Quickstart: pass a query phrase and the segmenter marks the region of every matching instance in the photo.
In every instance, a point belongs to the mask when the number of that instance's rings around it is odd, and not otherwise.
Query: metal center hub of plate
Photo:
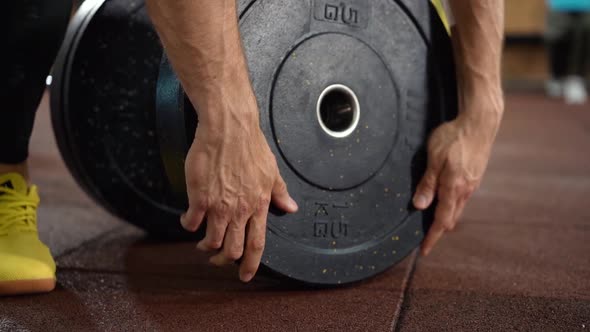
[[[346,86],[341,84],[335,84],[326,88],[321,94],[318,100],[316,109],[317,111],[317,117],[321,127],[326,133],[332,137],[341,138],[349,136],[356,128],[358,124],[360,116],[360,107],[359,102],[354,92]]]
[[[315,186],[330,190],[342,190],[356,187],[371,178],[383,165],[393,148],[397,127],[397,102],[394,83],[385,64],[380,57],[369,45],[354,37],[339,33],[323,33],[302,40],[295,46],[284,60],[276,75],[273,88],[271,113],[275,139],[283,156],[298,175]]]

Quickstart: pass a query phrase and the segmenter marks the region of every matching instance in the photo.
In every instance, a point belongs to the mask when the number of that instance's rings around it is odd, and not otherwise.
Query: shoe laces
[[[37,232],[37,217],[36,210],[39,204],[39,199],[36,186],[31,186],[27,194],[24,194],[9,188],[4,187],[0,187],[0,235],[7,235],[10,231],[23,232]]]

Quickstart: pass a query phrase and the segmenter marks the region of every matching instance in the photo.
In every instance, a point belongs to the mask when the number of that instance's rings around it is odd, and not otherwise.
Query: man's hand
[[[456,66],[458,88],[459,112],[458,118],[441,126],[435,130],[430,138],[428,146],[428,165],[426,173],[417,188],[413,201],[416,208],[423,210],[430,206],[436,196],[438,200],[434,221],[422,245],[422,254],[427,255],[445,231],[453,230],[461,214],[469,197],[480,184],[488,162],[491,150],[504,110],[500,75],[504,14],[504,0],[481,0],[475,1],[449,0],[456,24],[453,28],[452,37]]]
[[[490,119],[485,126],[479,125],[464,115],[460,115],[457,119],[442,125],[434,131],[429,141],[428,152],[428,167],[422,179],[417,188],[413,201],[416,208],[422,210],[426,209],[434,202],[435,195],[438,199],[434,221],[422,245],[422,254],[427,255],[444,232],[453,230],[471,194],[479,187],[488,162],[494,135],[497,125],[497,119]]]
[[[185,167],[189,202],[189,209],[181,219],[184,228],[195,232],[207,216],[206,237],[196,245],[201,250],[207,251],[220,250],[210,261],[217,266],[231,263],[243,257],[240,267],[240,279],[245,282],[250,281],[258,268],[265,243],[267,213],[271,202],[280,209],[292,213],[297,211],[297,205],[289,195],[285,184],[279,173],[276,161],[259,127],[257,117],[249,121],[248,117],[232,118],[223,130],[216,126],[199,125],[194,142],[188,154]]]
[[[185,164],[189,202],[189,209],[181,218],[182,225],[189,231],[195,231],[206,217],[207,223],[206,237],[197,245],[200,250],[220,250],[210,261],[218,266],[243,258],[240,267],[240,279],[245,282],[250,281],[258,268],[265,242],[267,213],[271,200],[279,208],[291,213],[297,211],[297,204],[290,198],[283,180],[279,174],[276,161],[260,129],[258,109],[249,78],[248,71],[240,40],[236,4],[236,0],[195,1],[190,0],[146,0],[148,10],[172,65],[178,75],[183,87],[198,113],[199,125]]]

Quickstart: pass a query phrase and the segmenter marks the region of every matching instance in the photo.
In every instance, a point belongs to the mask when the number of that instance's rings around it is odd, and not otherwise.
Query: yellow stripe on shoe
[[[41,241],[38,236],[37,225],[37,209],[39,202],[39,197],[35,186],[28,187],[23,177],[16,173],[0,174],[0,295],[9,295],[48,292],[55,288],[55,274],[56,268],[54,260],[49,250]]]

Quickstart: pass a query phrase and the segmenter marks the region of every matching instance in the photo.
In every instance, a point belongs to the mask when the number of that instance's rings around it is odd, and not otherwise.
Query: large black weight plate
[[[155,93],[161,55],[161,46],[148,18],[142,1],[118,1],[88,0],[83,3],[71,22],[53,71],[54,80],[51,89],[52,122],[55,129],[57,143],[68,168],[82,187],[102,205],[118,216],[153,233],[164,237],[185,234],[177,221],[183,208],[169,188],[162,164],[156,131],[155,104]]]
[[[432,219],[432,210],[422,213],[411,208],[411,195],[425,167],[425,141],[432,128],[456,114],[456,94],[450,45],[444,29],[431,10],[419,11],[394,0],[346,1],[259,0],[239,2],[240,27],[253,85],[260,107],[262,128],[278,161],[281,172],[300,207],[300,212],[294,215],[270,215],[268,222],[267,243],[262,263],[274,271],[292,278],[313,284],[336,284],[353,282],[375,275],[399,261],[420,243]],[[181,155],[167,139],[162,140],[162,122],[156,125],[155,101],[161,51],[141,3],[128,0],[86,2],[82,11],[77,14],[56,67],[56,82],[52,92],[52,114],[59,146],[71,171],[89,193],[116,214],[158,235],[181,235],[177,217],[185,207],[168,184],[165,169],[178,186],[178,174],[171,174],[170,157],[163,164],[161,150],[165,145],[166,155]],[[317,100],[325,87],[341,83],[356,93],[360,107],[359,123],[350,135],[340,138],[330,136],[320,127],[316,110]],[[169,98],[162,104],[175,105],[179,114],[190,114],[182,95],[160,93],[157,98]],[[179,122],[176,127],[181,138],[191,136],[191,127]],[[183,143],[177,136],[172,142]]]
[[[430,14],[420,17],[420,24],[414,25],[419,18],[407,16],[414,9],[388,1],[350,2],[347,10],[356,8],[359,20],[352,26],[326,19],[332,9],[335,18],[342,14],[343,7],[329,7],[325,1],[305,2],[296,0],[278,3],[259,1],[254,3],[242,17],[240,24],[253,85],[260,107],[262,127],[272,148],[291,193],[300,204],[301,212],[294,215],[271,215],[268,222],[267,245],[263,259],[263,265],[292,278],[320,284],[338,284],[362,279],[382,271],[404,257],[419,244],[429,226],[432,210],[422,213],[411,208],[413,190],[425,166],[424,144],[431,129],[455,115],[455,83],[448,39],[439,21],[430,21]],[[360,119],[355,131],[346,137],[333,137],[323,130],[317,118],[316,105],[322,91],[331,84],[343,84],[355,92],[360,104]],[[175,96],[162,103],[184,115],[182,96]],[[169,71],[168,63],[164,62],[163,71]]]

